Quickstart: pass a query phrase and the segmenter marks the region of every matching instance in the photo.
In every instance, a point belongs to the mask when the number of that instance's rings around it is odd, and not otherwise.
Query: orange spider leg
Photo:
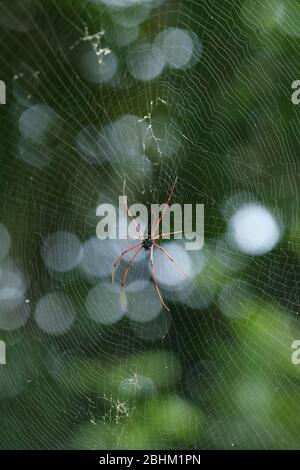
[[[179,233],[183,233],[183,231],[181,230],[179,231],[170,232],[166,233],[163,233],[153,238],[152,240],[157,240],[164,236],[165,236],[169,235],[167,236],[173,235]]]
[[[173,263],[175,268],[186,277],[188,278],[188,275],[182,270],[181,269],[175,262],[171,255],[163,248],[159,245],[157,243],[153,242],[153,245],[157,248],[168,257],[169,260]]]
[[[163,306],[170,312],[170,310],[166,304],[164,302],[159,289],[156,278],[154,269],[153,256],[153,247],[151,247],[151,249],[149,253],[150,257],[150,262],[152,270],[152,275],[156,288],[158,295]]]
[[[126,181],[125,179],[123,186],[123,192],[124,206],[126,206],[126,210],[129,217],[132,221],[136,227],[138,233],[141,229],[139,224],[137,223],[132,214],[129,208],[128,207],[127,202],[125,205],[125,189]],[[144,239],[144,237],[143,238],[139,238],[140,240]]]
[[[134,249],[142,245],[142,243],[138,243],[128,249],[122,252],[120,256],[118,257],[113,266],[112,273],[112,283],[114,286],[114,273],[117,266],[120,261],[125,254]]]
[[[173,184],[172,188],[170,192],[167,200],[164,206],[165,206],[154,228],[153,235],[154,236],[157,229],[158,228],[161,221],[162,220],[166,210],[169,206],[169,203],[173,195],[174,190],[177,182],[178,177],[177,176]]]
[[[142,247],[141,246],[138,250],[131,258],[124,273],[121,286],[122,290],[122,305],[124,309],[125,307],[125,286],[127,275],[135,259],[142,249]]]

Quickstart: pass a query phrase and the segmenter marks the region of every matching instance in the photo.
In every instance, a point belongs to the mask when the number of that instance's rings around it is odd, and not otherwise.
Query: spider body
[[[157,217],[159,219],[153,224],[152,228],[150,223],[148,229],[137,239],[139,242],[122,252],[115,262],[112,269],[112,282],[114,285],[114,277],[115,269],[122,259],[124,255],[133,250],[136,250],[130,259],[124,272],[121,285],[122,291],[122,304],[125,308],[125,286],[127,275],[132,265],[142,250],[146,251],[149,255],[150,265],[152,273],[152,278],[161,303],[169,311],[168,307],[165,303],[160,292],[157,282],[154,267],[154,263],[153,254],[154,248],[158,249],[161,253],[165,255],[177,270],[186,276],[186,274],[178,267],[170,254],[162,247],[157,243],[162,236],[168,236],[177,233],[182,233],[182,231],[165,233],[159,235],[159,225],[163,218],[167,207],[169,207],[169,203],[174,191],[177,178],[176,178],[161,215]],[[136,226],[138,232],[140,232],[140,228],[133,217],[126,203],[126,211],[129,217]],[[125,183],[124,181],[123,196],[125,200]]]
[[[149,238],[144,239],[142,242],[142,246],[145,251],[149,251],[153,245],[154,242],[153,239],[148,237]]]

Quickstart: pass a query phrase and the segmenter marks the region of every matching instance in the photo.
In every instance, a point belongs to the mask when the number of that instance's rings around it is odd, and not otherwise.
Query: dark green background
[[[300,77],[300,3],[292,0],[240,1],[168,1],[155,8],[140,26],[139,42],[153,37],[168,26],[182,27],[197,34],[203,46],[202,56],[195,66],[186,70],[167,70],[156,80],[145,82],[134,81],[124,70],[121,87],[92,85],[79,76],[76,69],[76,52],[70,53],[70,46],[83,35],[85,24],[93,35],[105,24],[104,44],[115,52],[121,63],[132,45],[120,49],[114,44],[118,11],[83,0],[43,0],[30,3],[2,0],[0,10],[0,77],[7,84],[7,105],[1,106],[0,145],[0,220],[8,228],[12,241],[10,255],[19,262],[28,282],[27,296],[30,300],[31,317],[23,327],[10,332],[0,330],[0,337],[7,343],[7,366],[0,366],[0,448],[170,449],[191,448],[300,448],[300,394],[299,367],[291,363],[291,342],[300,337],[298,316],[299,310],[299,126],[300,108],[291,103],[291,83]],[[51,277],[41,258],[41,243],[49,233],[62,229],[75,233],[83,241],[94,235],[97,219],[93,212],[101,192],[108,189],[110,198],[120,195],[125,173],[129,176],[129,195],[135,200],[162,202],[175,176],[179,178],[175,202],[205,203],[205,249],[208,254],[206,268],[194,281],[199,288],[215,288],[216,298],[207,309],[192,309],[192,301],[171,303],[172,327],[164,339],[147,342],[137,338],[126,318],[110,327],[100,326],[89,319],[84,306],[85,295],[97,281],[84,279],[78,270]],[[158,116],[169,118],[180,144],[175,155],[159,159],[155,151],[148,157],[155,163],[152,178],[145,178],[133,168],[109,162],[92,165],[79,154],[74,142],[80,127],[90,124],[100,127],[126,114],[144,116],[152,111],[154,128],[161,129]],[[225,200],[236,193],[246,200],[252,198],[275,211],[281,218],[284,231],[282,239],[274,250],[262,256],[247,256],[227,247],[214,251],[215,243],[223,238],[228,220],[221,211]],[[48,137],[41,152],[51,152],[51,162],[41,170],[25,162],[19,156],[19,119],[26,106],[17,101],[14,75],[22,70],[23,64],[40,73],[36,82],[29,73],[21,80],[19,93],[30,94],[32,103],[47,103],[60,117],[59,124]],[[55,289],[66,293],[75,305],[77,317],[72,329],[65,335],[53,336],[43,333],[34,322],[35,305],[43,295]],[[249,303],[240,292],[232,301],[232,308],[238,318],[228,319],[219,308],[216,295],[225,284],[235,278],[241,279],[254,295]],[[150,377],[156,386],[157,394],[148,394],[136,387],[119,386],[130,377],[133,382],[137,376]],[[240,270],[230,269],[236,261],[242,261]],[[162,144],[168,148],[168,135],[163,135]]]

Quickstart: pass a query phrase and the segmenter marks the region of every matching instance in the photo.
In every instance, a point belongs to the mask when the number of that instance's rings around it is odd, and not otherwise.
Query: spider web
[[[1,2],[1,77],[7,85],[7,105],[1,107],[1,192],[2,210],[1,243],[9,236],[12,245],[1,261],[1,337],[7,344],[8,363],[0,369],[1,447],[6,448],[286,448],[297,448],[299,381],[296,368],[291,362],[291,342],[299,337],[298,236],[298,109],[290,103],[291,85],[298,73],[299,14],[292,1],[249,2],[245,1],[133,1],[31,1]],[[96,207],[104,201],[117,205],[125,180],[128,202],[163,203],[175,179],[179,178],[172,202],[205,204],[205,240],[203,250],[185,252],[183,242],[175,239],[165,244],[179,265],[190,274],[187,282],[159,254],[154,256],[159,286],[171,312],[164,310],[156,294],[145,252],[129,272],[126,290],[128,312],[121,310],[120,285],[126,262],[118,268],[115,288],[111,287],[110,275],[114,260],[132,241],[96,240]],[[256,247],[244,231],[239,239],[233,227],[242,207],[254,211],[261,216],[263,236],[270,229],[275,240]]]

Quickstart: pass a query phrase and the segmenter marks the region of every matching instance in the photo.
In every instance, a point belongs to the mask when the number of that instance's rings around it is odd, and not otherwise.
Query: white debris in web
[[[104,30],[101,30],[93,34],[90,34],[87,26],[84,27],[84,32],[83,36],[78,39],[74,44],[69,47],[71,51],[75,49],[80,43],[84,42],[88,42],[91,46],[97,57],[99,65],[101,62],[102,64],[103,57],[111,53],[111,49],[107,47],[102,47],[101,42],[105,32]]]

